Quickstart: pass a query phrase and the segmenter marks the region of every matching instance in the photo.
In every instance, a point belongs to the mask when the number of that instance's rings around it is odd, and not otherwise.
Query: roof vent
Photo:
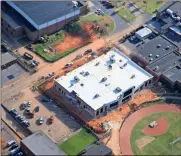
[[[94,65],[97,66],[101,63],[99,62],[98,62]]]
[[[117,91],[117,93],[122,91],[121,88],[117,87],[115,90]]]
[[[87,76],[91,74],[87,71],[88,72],[85,72],[84,76]]]
[[[153,61],[153,58],[150,58],[149,60],[150,62]]]
[[[135,77],[134,73],[131,77],[131,79],[135,78]]]
[[[105,77],[103,77],[101,81],[102,82],[104,82],[108,79]]]
[[[80,72],[81,75],[85,74],[84,73],[84,71]]]
[[[115,59],[111,57],[110,59],[111,63],[114,63],[115,61]]]
[[[154,71],[157,71],[159,68],[157,65],[154,69]]]
[[[95,99],[99,97],[101,95],[97,94],[94,96]]]
[[[164,51],[166,49],[161,49]]]
[[[110,84],[111,83],[106,83],[105,86],[109,86]]]
[[[156,58],[160,57],[158,56],[160,55],[156,55]]]
[[[152,54],[149,54],[149,57],[152,57]]]
[[[85,85],[82,83],[79,85],[83,87]]]
[[[165,48],[166,50],[170,49],[170,46],[168,46]]]
[[[157,48],[160,48],[161,46],[161,44],[159,44],[158,43]]]
[[[122,62],[122,60],[119,60],[119,62]]]
[[[114,53],[111,57],[113,58],[115,55]]]
[[[80,79],[76,76],[75,75],[74,79],[77,83]]]
[[[110,71],[112,69],[112,65],[110,65],[108,67]]]
[[[123,67],[127,66],[127,64],[126,62],[123,66],[125,66]]]

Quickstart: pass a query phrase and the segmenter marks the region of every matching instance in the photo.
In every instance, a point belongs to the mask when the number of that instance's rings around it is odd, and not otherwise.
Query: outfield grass
[[[135,18],[134,14],[130,13],[128,9],[122,7],[118,12],[117,14],[123,19],[127,22],[129,22],[135,19]]]
[[[82,129],[82,130],[67,140],[58,146],[67,154],[70,155],[76,155],[84,149],[89,145],[96,141],[96,138],[90,133],[89,133],[84,129]]]
[[[142,2],[145,0],[139,0],[141,1],[136,1],[136,6],[137,6],[142,10],[147,13],[152,14],[156,11],[155,10],[160,8],[166,4],[166,2],[162,0],[163,1],[160,0],[160,3],[157,3],[157,1],[151,0],[147,0],[145,4]]]
[[[132,132],[131,137],[131,143],[132,149],[135,155],[180,155],[181,153],[180,148],[181,150],[181,142],[179,142],[172,147],[169,147],[169,144],[177,138],[181,136],[181,113],[171,112],[164,112],[162,113],[157,113],[149,116],[139,121],[135,126]],[[151,122],[160,118],[163,117],[167,120],[169,124],[169,128],[167,132],[164,134],[159,136],[155,136],[155,140],[150,143],[147,145],[141,150],[137,147],[136,142],[136,140],[143,136],[147,136],[142,132],[142,129],[148,125]]]

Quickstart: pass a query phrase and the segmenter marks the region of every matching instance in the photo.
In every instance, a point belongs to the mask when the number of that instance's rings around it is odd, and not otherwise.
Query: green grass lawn
[[[140,9],[147,13],[152,14],[153,14],[153,13],[155,10],[160,8],[166,4],[166,1],[162,0],[159,1],[160,3],[159,2],[158,4],[158,0],[157,1],[151,0],[147,0],[145,4],[144,3],[143,1],[145,0],[139,0],[141,1],[136,1],[136,5],[140,8],[142,8]]]
[[[93,13],[90,13],[86,15],[81,17],[80,20],[80,22],[97,22],[102,19],[102,16],[98,16]]]
[[[181,137],[181,113],[173,112],[164,112],[162,113],[156,113],[141,120],[136,124],[132,132],[131,137],[131,143],[132,149],[135,155],[180,155],[181,153],[181,142],[176,143],[173,147],[169,147],[169,143],[170,143],[179,137]],[[163,117],[167,120],[169,124],[169,128],[167,132],[164,134],[159,136],[155,136],[155,140],[148,144],[141,150],[137,147],[136,142],[136,140],[142,137],[142,136],[146,136],[142,131],[142,129],[148,125],[151,122],[160,118]]]
[[[46,46],[41,44],[37,44],[39,45],[35,45],[35,47],[34,47],[37,54],[38,54],[46,60],[50,62],[53,62],[59,60],[59,59],[64,57],[73,52],[76,50],[77,50],[77,48],[73,48],[64,52],[60,54],[50,53],[46,53],[44,52],[44,48],[46,48]]]
[[[76,155],[84,149],[89,145],[96,141],[96,138],[90,133],[89,133],[84,129],[82,129],[82,130],[67,140],[58,146],[67,154],[70,155]]]
[[[135,18],[134,14],[130,13],[128,9],[122,7],[118,12],[117,14],[123,19],[127,22],[129,22],[135,19]]]

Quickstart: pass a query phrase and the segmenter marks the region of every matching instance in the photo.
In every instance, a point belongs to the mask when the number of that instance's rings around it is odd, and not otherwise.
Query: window
[[[107,106],[105,106],[105,111],[107,111]]]
[[[100,113],[104,112],[103,111],[103,108],[101,108]]]
[[[110,108],[114,107],[118,105],[118,102],[117,102],[110,104]]]
[[[99,109],[96,113],[96,116],[100,115],[99,114]]]
[[[148,80],[145,84],[145,86],[146,88],[148,84]]]
[[[132,88],[128,90],[124,93],[124,97],[125,97],[131,94],[133,89],[134,88]]]
[[[131,95],[127,97],[122,100],[122,104],[123,103],[125,102],[131,98]]]
[[[10,25],[8,23],[8,28],[10,28]]]
[[[60,91],[61,91],[60,87],[59,90]]]
[[[53,86],[56,87],[56,85]]]
[[[151,80],[149,80],[149,84],[151,84]]]

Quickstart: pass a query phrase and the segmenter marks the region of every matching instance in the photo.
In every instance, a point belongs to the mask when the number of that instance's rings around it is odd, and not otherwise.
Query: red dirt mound
[[[157,123],[157,125],[153,128],[148,127],[150,126],[145,127],[142,131],[146,134],[152,136],[158,136],[163,134],[167,132],[168,127],[168,123],[166,119],[163,117],[161,118],[156,121]]]
[[[61,53],[67,50],[69,50],[73,48],[78,48],[84,45],[89,42],[91,42],[98,38],[97,36],[91,28],[93,25],[93,23],[82,23],[81,25],[82,29],[81,33],[78,32],[75,34],[66,33],[65,36],[65,40],[60,43],[58,43],[52,47],[56,50],[57,53]]]

